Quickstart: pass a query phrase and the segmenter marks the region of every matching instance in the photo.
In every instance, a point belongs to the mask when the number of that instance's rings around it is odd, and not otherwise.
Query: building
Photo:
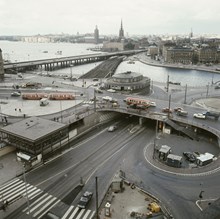
[[[122,21],[121,19],[121,26],[119,32],[119,40],[124,39],[124,31]]]
[[[146,77],[139,73],[129,71],[127,72],[121,73],[113,75],[111,78],[108,78],[104,85],[106,89],[112,89],[120,91],[131,92],[139,92],[144,91],[148,93],[150,92],[150,85],[151,81],[150,78]]]
[[[48,154],[51,154],[61,148],[63,141],[68,142],[69,137],[68,126],[60,123],[44,119],[37,117],[31,117],[4,127],[0,129],[0,134],[1,140],[5,142],[9,145],[16,147],[17,151],[21,153],[23,157],[30,156],[30,160],[34,160],[41,156],[43,161]]]
[[[124,49],[124,42],[114,42],[116,41],[112,42],[107,41],[103,42],[103,44],[102,51],[106,52],[110,52],[123,51]]]
[[[99,43],[99,31],[97,27],[97,25],[94,31],[94,43],[97,44]]]
[[[4,78],[4,63],[2,55],[2,51],[0,47],[0,80],[3,80]]]
[[[211,47],[207,46],[209,47],[204,47],[199,49],[198,52],[198,61],[201,63],[214,63],[218,62],[217,53],[217,49],[215,47]]]
[[[194,51],[190,48],[181,47],[181,48],[176,47],[174,48],[167,49],[166,59],[165,57],[166,62],[171,63],[177,63],[188,64],[192,64]]]

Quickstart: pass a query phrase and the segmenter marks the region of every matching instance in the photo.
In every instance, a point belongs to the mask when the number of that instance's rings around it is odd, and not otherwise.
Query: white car
[[[16,97],[21,96],[21,93],[19,92],[15,92],[11,93],[11,95],[12,96]]]
[[[107,101],[112,101],[113,98],[109,96],[105,96],[101,98],[104,100]]]
[[[156,102],[150,102],[150,106],[156,107]]]
[[[202,113],[197,113],[193,114],[194,119],[195,118],[204,119],[207,117]]]

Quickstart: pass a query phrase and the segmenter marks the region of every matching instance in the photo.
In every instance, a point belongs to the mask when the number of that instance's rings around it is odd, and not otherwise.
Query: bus
[[[123,101],[125,101],[127,105],[133,108],[147,108],[154,105],[151,105],[154,103],[155,105],[155,103],[148,100],[137,98],[132,97],[128,97]]]

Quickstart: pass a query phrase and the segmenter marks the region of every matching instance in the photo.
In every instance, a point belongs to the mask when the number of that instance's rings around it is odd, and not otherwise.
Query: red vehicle
[[[167,107],[165,108],[164,109],[163,107],[162,112],[167,113],[172,113],[172,109],[171,109]]]
[[[48,94],[46,93],[23,93],[22,96],[23,99],[30,100],[39,100],[43,98],[47,98],[48,96]]]
[[[52,100],[74,100],[75,99],[75,95],[72,93],[52,93],[49,95],[49,99]]]
[[[143,99],[130,97],[128,97],[124,100],[126,103],[126,104],[135,108],[141,108],[139,107],[143,108],[147,108],[151,106],[151,101]]]

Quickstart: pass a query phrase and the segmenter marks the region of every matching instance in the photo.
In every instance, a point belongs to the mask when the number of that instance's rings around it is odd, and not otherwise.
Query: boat
[[[43,53],[47,53],[49,52],[45,50],[44,52],[43,50]]]
[[[54,54],[57,55],[62,55],[62,51],[58,51]]]

